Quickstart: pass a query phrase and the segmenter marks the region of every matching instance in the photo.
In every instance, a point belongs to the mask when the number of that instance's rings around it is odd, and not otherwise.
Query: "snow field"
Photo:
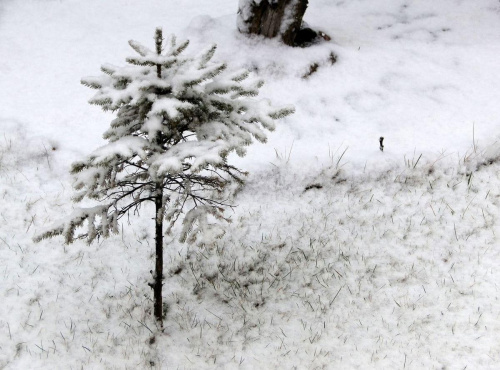
[[[500,173],[499,163],[472,151],[453,166],[454,159],[439,157],[432,161],[415,158],[382,173],[351,174],[340,155],[332,158],[332,165],[311,176],[300,175],[294,162],[275,157],[273,170],[252,178],[239,197],[228,232],[216,247],[201,249],[171,241],[166,251],[166,277],[164,291],[167,313],[165,334],[157,336],[152,313],[151,291],[147,284],[153,254],[151,229],[147,209],[120,235],[87,247],[82,241],[66,247],[58,240],[43,241],[39,246],[31,243],[29,229],[46,224],[67,206],[69,184],[63,179],[57,187],[40,194],[54,160],[52,153],[44,154],[43,141],[32,139],[32,163],[24,163],[19,136],[2,144],[2,180],[15,186],[3,188],[3,199],[17,197],[18,208],[1,209],[1,218],[10,220],[11,230],[1,229],[3,300],[0,328],[1,364],[7,368],[147,368],[277,368],[285,364],[291,368],[435,368],[452,367],[495,368],[498,359],[499,311],[496,283],[499,274],[495,231],[498,227],[500,189],[495,184]],[[16,169],[6,166],[13,157],[19,159]]]
[[[492,260],[496,260],[494,223],[498,222],[497,215],[498,191],[486,187],[492,180],[490,170],[474,172],[470,183],[463,173],[445,172],[428,163],[420,168],[395,168],[380,177],[366,176],[352,177],[334,168],[324,171],[313,183],[323,188],[304,191],[304,187],[277,186],[265,193],[255,190],[262,201],[260,206],[247,206],[248,214],[238,217],[238,225],[222,248],[212,253],[220,259],[216,262],[209,251],[199,251],[194,276],[184,260],[179,278],[186,292],[185,280],[190,281],[200,298],[199,305],[185,304],[177,293],[172,316],[192,317],[190,344],[197,343],[189,359],[197,367],[198,357],[220,361],[225,356],[219,349],[234,346],[238,349],[230,366],[278,368],[284,363],[296,368],[428,368],[467,367],[494,368],[499,358],[495,339],[498,335],[498,305],[495,284],[499,272]],[[228,307],[219,307],[220,298],[228,300]],[[300,200],[301,208],[294,206],[292,200]],[[251,236],[261,234],[261,238],[250,242]],[[287,168],[281,176],[291,177]],[[221,327],[228,333],[220,336]],[[284,183],[293,183],[289,177]]]

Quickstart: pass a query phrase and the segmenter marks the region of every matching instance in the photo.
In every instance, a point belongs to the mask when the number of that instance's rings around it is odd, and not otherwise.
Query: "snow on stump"
[[[308,0],[240,0],[239,5],[237,26],[239,31],[242,33],[262,35],[269,38],[273,38],[279,36],[286,45],[293,46],[297,45],[297,37],[301,29],[303,17],[308,5]]]

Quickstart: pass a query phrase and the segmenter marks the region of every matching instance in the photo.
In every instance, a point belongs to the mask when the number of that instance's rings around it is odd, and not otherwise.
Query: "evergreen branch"
[[[120,68],[113,65],[108,63],[109,64],[103,64],[100,69],[101,69],[102,72],[110,76],[111,76]]]
[[[174,43],[173,48],[175,48],[176,49],[171,52],[171,55],[176,56],[177,56],[183,52],[188,46],[190,42],[188,41],[190,40],[187,40],[183,42],[182,41],[181,45],[180,45],[176,47]]]
[[[199,69],[202,69],[206,67],[207,63],[211,60],[214,55],[217,48],[217,46],[216,44],[212,44],[207,50],[203,52],[202,53],[200,57]]]
[[[140,43],[136,41],[132,40],[129,40],[128,42],[131,47],[140,55],[143,57],[144,57],[147,55],[152,53],[151,50],[144,46]]]
[[[171,48],[175,48],[176,46],[176,38],[175,34],[171,34],[169,37],[169,39],[167,43],[170,44]]]
[[[101,77],[85,77],[87,78],[82,78],[80,82],[85,86],[89,87],[93,89],[101,89],[103,86],[104,85],[103,80]]]
[[[144,189],[144,187],[149,185],[150,186],[152,185],[152,181],[148,183],[141,184],[138,186],[134,187],[130,190],[127,191],[120,189],[110,193],[107,193],[103,200],[112,199],[113,199],[114,202],[118,202],[127,197],[130,196],[140,189]],[[114,197],[118,194],[121,194],[117,197]]]
[[[121,208],[117,211],[117,220],[121,219],[124,215],[127,215],[130,211],[130,210],[134,208],[134,214],[135,214],[142,203],[146,201],[153,201],[154,203],[154,197],[149,197],[147,198],[142,198],[127,205]]]
[[[137,164],[129,161],[130,160],[124,160],[124,163],[137,168],[142,170],[146,172],[148,171],[148,169]]]

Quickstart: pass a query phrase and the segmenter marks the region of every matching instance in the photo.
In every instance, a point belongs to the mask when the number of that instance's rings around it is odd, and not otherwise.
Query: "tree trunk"
[[[163,181],[161,181],[156,183],[155,196],[155,212],[155,252],[156,256],[155,263],[155,269],[153,290],[154,292],[154,316],[163,328],[163,309],[162,296],[163,274],[163,211]],[[159,56],[162,51],[162,44],[163,40],[161,28],[157,28],[155,35],[156,52]],[[157,76],[160,80],[162,76],[161,71],[161,65],[157,63]],[[159,144],[161,145],[161,135],[160,133],[157,139]]]
[[[163,199],[163,191],[161,183],[157,185],[155,200],[155,208],[156,212],[155,223],[155,244],[156,258],[153,291],[154,289],[154,316],[163,328],[163,309],[162,296],[163,274]]]
[[[291,46],[295,46],[295,39],[302,25],[302,19],[307,8],[308,0],[263,0],[257,5],[254,0],[241,0],[238,15],[238,28],[240,32],[245,33],[256,34],[271,38],[275,37],[279,35],[285,44]]]

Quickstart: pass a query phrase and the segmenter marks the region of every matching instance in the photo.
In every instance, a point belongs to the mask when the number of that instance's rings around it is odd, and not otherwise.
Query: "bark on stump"
[[[300,30],[302,23],[302,19],[307,8],[308,0],[261,0],[259,4],[252,0],[240,0],[240,7],[238,13],[238,28],[240,32],[245,33],[261,35],[270,38],[280,35],[283,42],[287,45],[294,46],[296,37]]]

